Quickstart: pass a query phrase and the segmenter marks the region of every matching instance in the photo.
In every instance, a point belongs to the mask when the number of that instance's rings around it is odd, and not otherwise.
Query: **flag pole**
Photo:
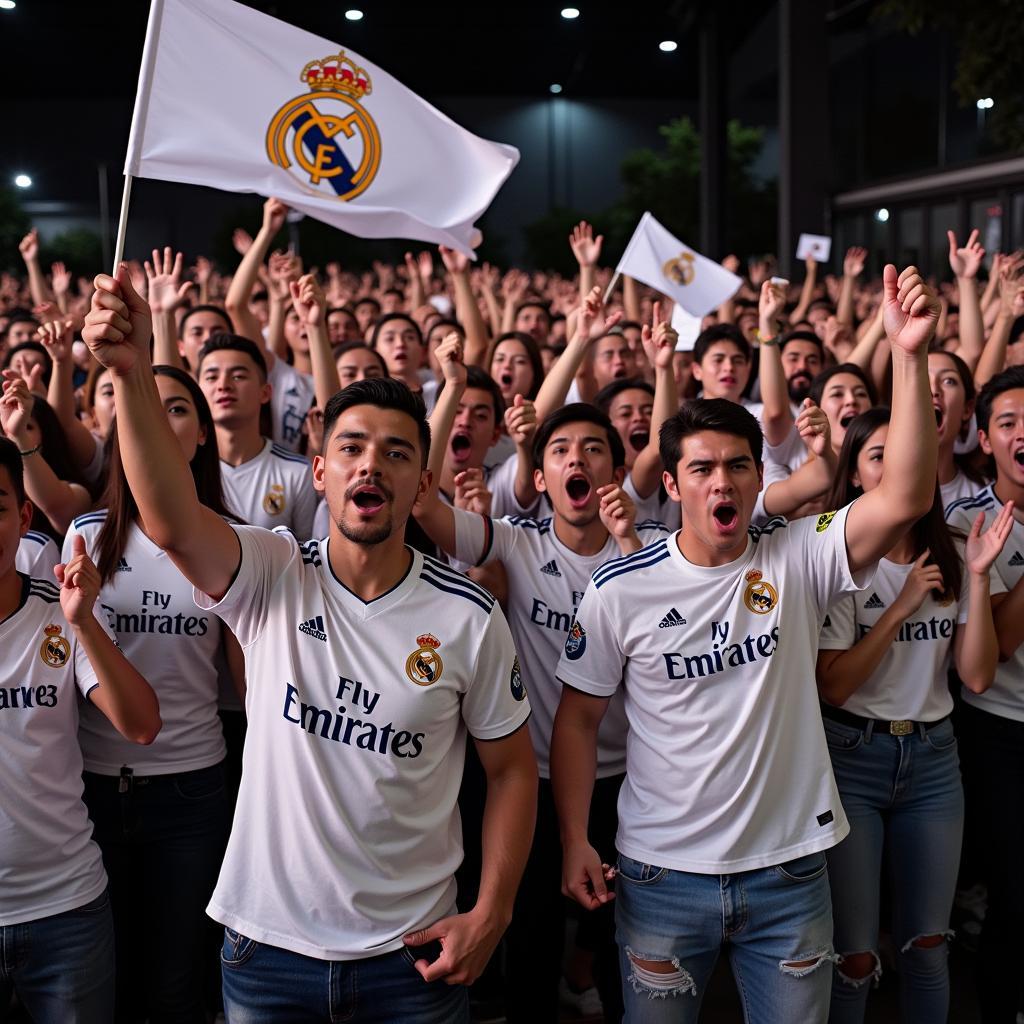
[[[607,304],[607,303],[612,292],[621,275],[617,269],[606,290],[603,300],[603,304]]]
[[[116,239],[112,274],[116,275],[117,271],[122,259],[123,255],[127,225],[129,203],[133,178],[132,174],[125,174],[125,180]]]

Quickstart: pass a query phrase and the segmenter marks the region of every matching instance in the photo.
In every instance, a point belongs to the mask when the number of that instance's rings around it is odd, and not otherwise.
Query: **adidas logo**
[[[540,567],[540,571],[545,574],[555,577],[561,577],[562,575],[558,569],[555,560],[551,560],[546,564]]]
[[[131,572],[132,568],[128,564],[125,558],[123,556],[119,558],[118,565],[116,571],[119,572]]]
[[[1024,556],[1018,551],[1009,559],[1008,565],[1012,567],[1017,567],[1024,566]]]
[[[864,609],[880,609],[886,607],[885,603],[877,595],[874,591],[864,605]]]
[[[319,615],[315,617],[300,623],[298,626],[299,631],[322,641],[326,642],[327,636],[324,630],[324,626],[323,617]]]
[[[682,617],[674,606],[670,610],[659,623],[659,628],[663,629],[687,624],[687,620]]]

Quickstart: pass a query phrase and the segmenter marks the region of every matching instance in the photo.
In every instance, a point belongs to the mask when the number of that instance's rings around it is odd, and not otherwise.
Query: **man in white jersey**
[[[82,797],[82,758],[77,742],[79,696],[101,711],[128,741],[151,743],[160,728],[159,706],[151,688],[120,652],[93,612],[101,581],[80,540],[67,564],[56,567],[58,583],[18,572],[15,562],[20,540],[27,533],[33,506],[25,498],[21,457],[12,441],[0,438],[0,715],[0,865],[0,1016],[15,991],[36,1024],[108,1024],[113,1019],[114,983],[113,927],[105,872]]]
[[[314,481],[332,511],[329,538],[300,545],[290,534],[229,525],[197,502],[190,475],[158,401],[148,360],[149,312],[121,266],[116,279],[100,275],[84,335],[96,357],[112,369],[124,469],[148,531],[195,585],[197,601],[228,622],[246,651],[248,731],[234,829],[209,913],[226,926],[222,960],[226,1014],[250,1021],[377,1019],[382,1004],[408,1020],[467,1020],[468,1006],[463,988],[481,972],[506,926],[533,832],[537,770],[525,728],[529,707],[508,628],[491,595],[459,574],[405,547],[402,535],[414,501],[428,489],[429,431],[421,404],[401,383],[379,380],[356,382],[334,397],[325,410],[325,454],[314,459]],[[488,780],[480,895],[472,911],[455,915],[454,871],[463,856],[457,799],[467,730],[472,735]]]
[[[561,688],[553,671],[589,576],[611,558],[634,551],[669,532],[658,523],[634,524],[635,508],[622,489],[625,455],[620,437],[606,416],[593,406],[575,402],[552,413],[539,427],[533,441],[534,484],[548,496],[553,514],[546,518],[484,516],[448,506],[432,492],[416,511],[419,523],[441,549],[462,563],[477,566],[500,560],[508,580],[506,607],[533,709],[530,731],[540,775],[537,830],[506,942],[506,1015],[510,1023],[557,1021],[565,915],[560,893],[561,853],[548,764],[552,726]],[[592,841],[610,858],[614,850],[615,804],[625,768],[626,721],[620,698],[603,721],[598,740],[597,788],[590,821]],[[436,352],[446,377],[432,419],[433,429],[443,434],[462,400],[468,373],[461,361],[461,344],[452,336]],[[607,1018],[622,1014],[611,915],[594,925],[595,978],[599,984]]]
[[[879,486],[846,509],[789,524],[780,518],[747,532],[761,482],[762,433],[753,417],[730,401],[691,402],[661,429],[665,489],[683,505],[683,527],[675,536],[599,568],[581,602],[557,672],[564,685],[552,743],[552,779],[562,828],[565,888],[584,906],[597,907],[611,900],[600,858],[587,842],[586,821],[593,781],[598,725],[611,698],[623,684],[629,730],[626,779],[619,800],[617,926],[627,1019],[694,1021],[721,945],[728,941],[746,1015],[764,1021],[825,1021],[834,956],[824,850],[841,840],[848,830],[831,771],[818,708],[815,674],[817,637],[828,606],[837,596],[866,586],[875,562],[933,502],[937,444],[926,371],[926,350],[940,304],[912,267],[898,275],[891,265],[885,271],[886,328],[893,350],[892,452]]]
[[[988,901],[978,960],[979,986],[984,1021],[1013,1020],[1019,1005],[1019,961],[1024,949],[1024,894],[1020,886],[1021,856],[1024,849],[1024,809],[1020,803],[1024,787],[1024,515],[1024,367],[1015,366],[992,377],[979,393],[976,408],[980,446],[996,463],[996,480],[978,494],[952,503],[945,513],[950,526],[967,533],[979,512],[984,512],[987,529],[1006,504],[1013,503],[1012,530],[994,566],[1008,593],[993,596],[993,615],[999,642],[1000,658],[993,685],[981,694],[962,689],[963,703],[957,710],[957,732],[961,742],[968,815],[967,828],[977,831],[985,863]]]
[[[209,403],[215,425],[225,503],[243,522],[268,528],[287,527],[300,541],[312,537],[317,500],[307,460],[262,436],[260,429],[260,409],[270,399],[271,387],[267,381],[266,364],[257,346],[247,339],[236,335],[219,334],[205,344],[198,357],[197,379]]]
[[[49,580],[54,566],[60,561],[60,552],[54,540],[46,534],[38,531],[29,530],[20,540],[16,557],[16,570],[30,577]]]

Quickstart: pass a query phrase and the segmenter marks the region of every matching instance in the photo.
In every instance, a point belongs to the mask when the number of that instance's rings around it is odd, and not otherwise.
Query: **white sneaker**
[[[573,991],[564,977],[559,982],[559,1000],[562,1006],[573,1011],[580,1016],[586,1017],[601,1016],[603,1012],[603,1007],[596,987],[592,986],[578,993]]]

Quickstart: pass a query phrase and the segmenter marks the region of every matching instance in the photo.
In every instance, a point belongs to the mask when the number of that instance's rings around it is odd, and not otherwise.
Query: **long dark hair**
[[[963,537],[958,531],[952,531],[945,522],[940,492],[936,479],[932,508],[911,527],[915,559],[927,548],[930,552],[929,561],[940,568],[946,594],[960,599],[963,570],[961,558],[954,542],[954,537]],[[826,508],[837,509],[849,504],[863,493],[862,489],[852,483],[851,477],[856,472],[858,456],[873,433],[890,422],[890,409],[883,407],[874,407],[854,418],[847,427],[832,488],[826,499]]]
[[[39,431],[40,454],[58,479],[67,483],[74,483],[90,490],[79,468],[71,457],[66,434],[56,414],[46,400],[40,396],[34,396],[31,415]],[[50,522],[48,518],[38,507],[34,507],[31,529],[53,536],[59,547],[63,535]],[[90,498],[96,492],[90,491]]]
[[[517,341],[524,347],[533,372],[533,379],[530,387],[524,397],[531,400],[535,399],[545,377],[542,359],[539,348],[535,340],[531,335],[518,331],[509,331],[501,334],[492,341],[487,350],[484,367],[489,375],[497,348],[504,342],[511,340]]]
[[[118,442],[118,424],[115,416],[106,444],[108,471],[107,484],[98,506],[107,509],[107,515],[99,534],[97,565],[104,583],[110,582],[125,548],[129,530],[138,517],[138,506],[127,483]],[[219,515],[235,519],[224,504],[215,429],[209,406],[202,392],[191,376],[178,368],[159,364],[153,368],[154,375],[169,377],[187,389],[196,409],[200,424],[206,433],[206,441],[198,446],[190,465],[199,501]]]
[[[964,360],[957,353],[936,349],[934,354],[948,358],[953,364],[955,370],[963,386],[965,395],[965,406],[974,410],[977,394],[972,372]],[[980,465],[987,461],[979,457],[980,448],[963,454],[954,454],[954,465],[972,481],[983,486],[989,481]],[[970,419],[967,424],[961,428],[961,433],[970,426]]]

